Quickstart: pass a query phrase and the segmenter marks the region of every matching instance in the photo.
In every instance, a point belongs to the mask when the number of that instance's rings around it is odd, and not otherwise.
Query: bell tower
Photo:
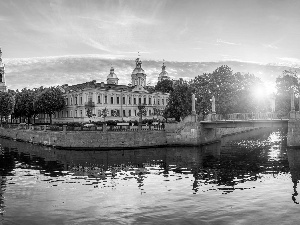
[[[0,47],[0,91],[5,92],[6,92],[7,89],[5,81],[5,66],[2,61],[2,51]]]
[[[142,63],[140,59],[138,57],[135,62],[136,62],[136,67],[133,71],[131,76],[132,80],[132,84],[133,86],[144,87],[146,86],[146,76],[147,76],[141,66]]]

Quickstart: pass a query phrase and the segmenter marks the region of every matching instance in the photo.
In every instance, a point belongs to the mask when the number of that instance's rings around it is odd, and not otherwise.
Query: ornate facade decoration
[[[119,85],[117,74],[116,76],[113,66],[110,70],[110,72],[107,78],[107,83],[102,82],[98,83],[95,80],[90,82],[70,86],[66,85],[62,85],[61,87],[64,91],[66,106],[65,110],[57,113],[52,121],[56,122],[86,122],[90,120],[97,121],[103,121],[103,111],[106,111],[106,120],[138,120],[138,106],[145,105],[145,110],[143,118],[157,118],[158,114],[164,110],[168,101],[169,94],[155,91],[149,91],[146,85],[146,72],[141,68],[142,62],[138,57],[135,62],[136,66],[131,75],[132,85]]]

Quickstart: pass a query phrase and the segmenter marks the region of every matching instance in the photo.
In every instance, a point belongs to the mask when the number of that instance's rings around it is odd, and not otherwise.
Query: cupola
[[[168,76],[168,72],[166,70],[166,65],[165,67],[164,63],[163,61],[162,70],[158,77],[158,82],[162,81],[163,80],[168,80],[171,78]]]
[[[118,84],[118,80],[119,80],[117,76],[114,72],[114,68],[112,67],[111,66],[110,72],[107,77],[107,84],[116,84],[116,85]]]
[[[147,76],[141,66],[142,63],[140,59],[138,58],[134,61],[136,62],[136,66],[132,73],[131,77],[132,79],[132,85],[135,86],[142,86],[142,87],[146,86],[146,76]]]

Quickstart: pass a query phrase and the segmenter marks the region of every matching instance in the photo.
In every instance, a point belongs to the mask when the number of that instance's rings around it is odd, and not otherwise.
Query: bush
[[[72,127],[80,127],[83,125],[81,123],[77,122],[71,122],[67,124],[67,126]]]
[[[116,126],[117,125],[117,121],[109,120],[105,123],[109,126]]]

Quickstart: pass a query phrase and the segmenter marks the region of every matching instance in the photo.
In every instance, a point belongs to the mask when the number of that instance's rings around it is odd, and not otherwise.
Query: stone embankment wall
[[[288,123],[288,130],[287,141],[287,145],[293,147],[300,146],[300,120],[290,120]]]
[[[226,128],[206,129],[198,122],[194,122],[197,121],[196,116],[188,116],[182,122],[175,124],[166,124],[165,128],[166,132],[167,143],[170,145],[203,145],[212,143],[221,140],[222,136],[231,135],[237,134],[250,131],[257,128],[246,127],[232,128]]]
[[[59,148],[87,148],[132,148],[145,147],[160,146],[167,145],[166,140],[166,136],[164,131],[159,131],[119,132],[110,132],[88,131],[57,132],[51,131],[17,130],[19,129],[8,129],[0,128],[0,136],[6,137],[18,140],[40,144],[55,146]]]
[[[165,130],[158,131],[158,130],[123,131],[112,132],[90,131],[46,131],[11,129],[0,128],[0,136],[23,141],[53,146],[60,148],[70,149],[81,148],[109,149],[118,148],[138,148],[145,147],[168,146],[174,146],[178,145],[185,146],[193,146],[209,144],[218,141],[220,141],[222,136],[231,135],[253,130],[253,128],[246,127],[244,128],[228,128],[206,129],[197,121],[196,115],[186,117],[181,123],[169,123],[165,124]],[[299,135],[300,133],[300,126],[299,128]]]

